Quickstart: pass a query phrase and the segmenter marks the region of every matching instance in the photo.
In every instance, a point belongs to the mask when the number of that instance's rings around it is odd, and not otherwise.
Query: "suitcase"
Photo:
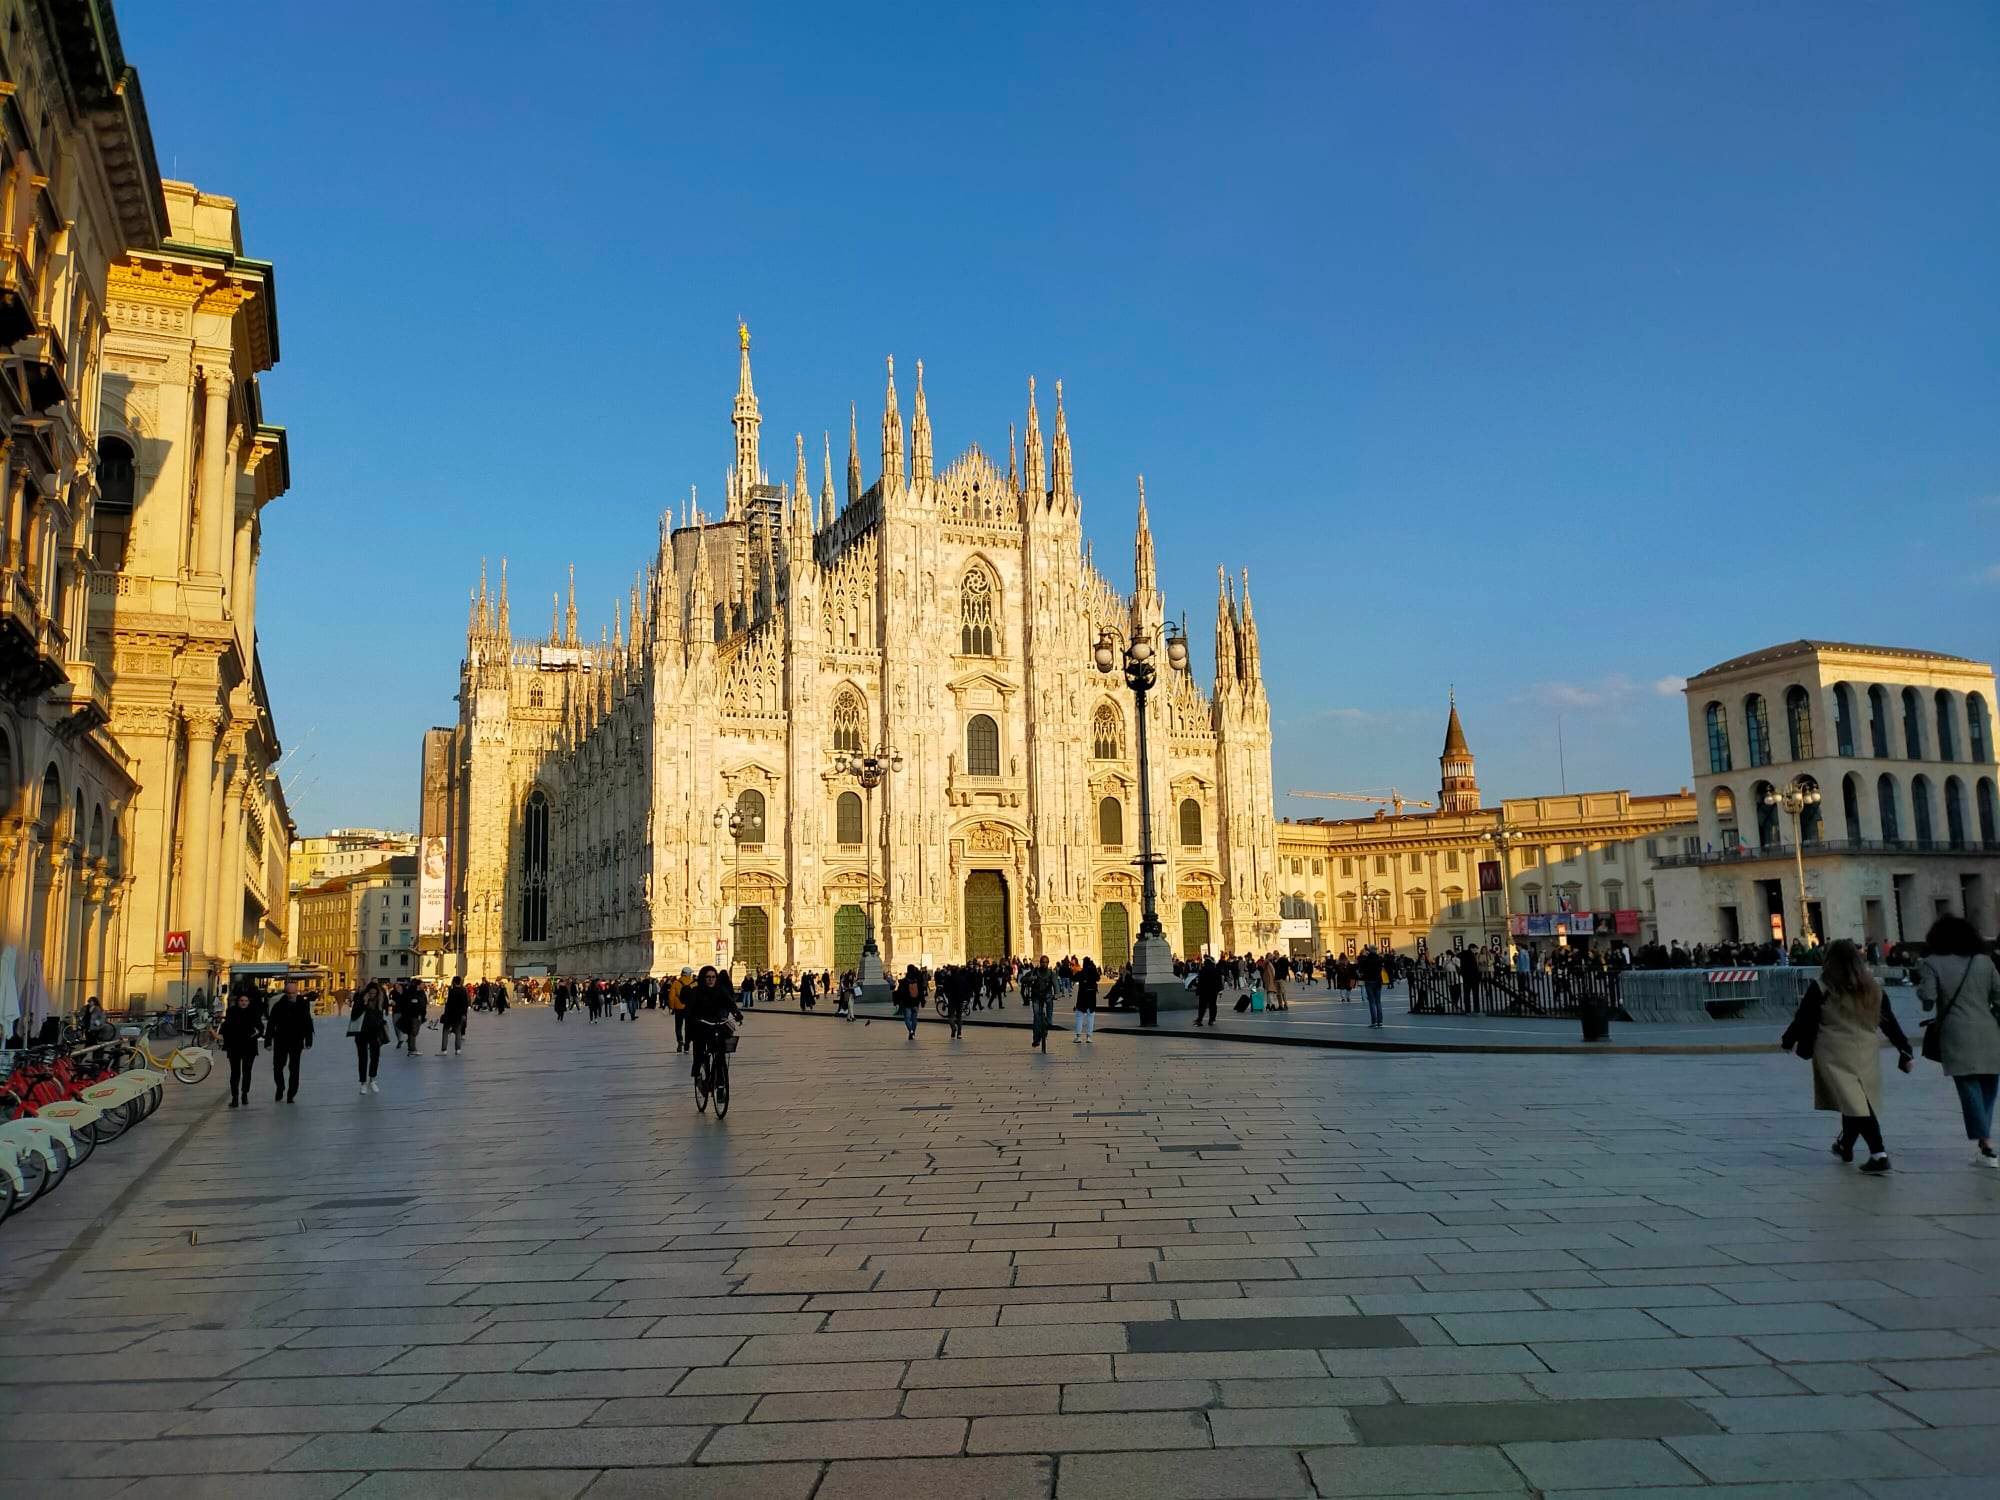
[[[1246,1013],[1251,1007],[1251,997],[1246,993],[1238,999],[1234,1007],[1236,1013]]]

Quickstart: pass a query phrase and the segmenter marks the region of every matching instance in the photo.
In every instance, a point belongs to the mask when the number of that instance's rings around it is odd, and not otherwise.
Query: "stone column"
[[[222,835],[216,863],[218,876],[216,904],[213,913],[213,928],[216,950],[226,963],[234,961],[242,930],[243,884],[243,837],[244,813],[249,781],[239,754],[238,767],[228,783],[221,811]]]
[[[23,954],[33,946],[36,893],[40,864],[41,842],[38,828],[31,821],[22,826],[14,863],[13,886],[9,895],[7,914],[15,941]]]
[[[68,906],[67,896],[74,845],[65,840],[58,839],[51,843],[43,870],[38,873],[40,923],[35,942],[42,959],[43,980],[52,1003],[59,1012],[63,1007],[63,973],[66,945]]]
[[[177,909],[189,932],[190,955],[205,952],[212,880],[210,857],[214,836],[212,797],[216,737],[220,715],[213,707],[199,707],[184,712],[188,740],[181,828],[181,884]]]
[[[247,658],[253,635],[250,576],[252,571],[253,539],[253,516],[237,512],[232,517],[233,533],[229,543],[230,575],[229,606],[233,622]]]
[[[228,481],[228,426],[232,375],[225,358],[202,366],[204,400],[202,463],[191,572],[226,576],[225,556],[233,532],[234,496]]]
[[[113,904],[118,886],[109,876],[109,862],[101,859],[93,863],[90,887],[90,908],[95,920],[86,934],[84,971],[87,977],[83,994],[96,994],[108,1011],[111,1002],[107,982],[112,972],[109,942]]]
[[[21,535],[23,527],[23,511],[24,491],[27,481],[27,470],[24,464],[10,459],[6,467],[4,477],[4,565],[10,572],[23,566]],[[10,441],[7,446],[9,453],[12,445]]]

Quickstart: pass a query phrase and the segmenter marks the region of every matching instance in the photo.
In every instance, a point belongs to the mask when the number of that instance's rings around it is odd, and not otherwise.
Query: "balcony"
[[[2000,841],[1969,839],[1956,844],[1944,839],[1909,839],[1879,840],[1849,838],[1807,841],[1802,848],[1805,858],[1818,858],[1830,855],[1905,855],[1934,856],[2000,855]],[[1661,855],[1653,860],[1654,868],[1692,868],[1712,866],[1795,861],[1798,851],[1792,843],[1774,843],[1761,846],[1738,846],[1726,849]]]
[[[36,279],[35,268],[28,259],[25,242],[14,234],[0,234],[0,346],[8,347],[33,333],[36,328],[34,306]]]
[[[32,411],[45,412],[69,399],[66,375],[66,353],[60,336],[52,324],[44,323],[12,344],[13,354],[22,360],[27,403]]]
[[[36,596],[19,573],[9,572],[0,577],[0,692],[18,703],[39,696],[67,678],[54,625],[45,618]]]
[[[74,740],[110,722],[110,685],[106,675],[92,660],[67,663],[64,679],[50,688],[50,701],[64,716],[56,726],[56,733],[66,740]]]

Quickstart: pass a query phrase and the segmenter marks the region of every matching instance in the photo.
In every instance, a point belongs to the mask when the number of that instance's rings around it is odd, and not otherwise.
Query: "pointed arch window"
[[[864,710],[858,695],[851,691],[843,691],[835,701],[832,716],[832,745],[835,752],[859,754],[862,749],[862,729]]]
[[[1123,759],[1123,733],[1122,718],[1113,704],[1103,703],[1097,709],[1093,717],[1092,730],[1093,757],[1100,760]]]
[[[998,776],[1000,772],[999,734],[996,721],[990,715],[976,714],[968,721],[966,731],[967,773],[974,776]]]
[[[966,573],[961,585],[961,655],[994,657],[997,637],[996,624],[997,616],[992,581],[985,569],[975,566]]]
[[[530,686],[528,694],[528,706],[532,708],[540,708],[544,706],[544,695],[542,687],[538,683]]]
[[[1203,826],[1202,809],[1198,800],[1190,797],[1182,800],[1179,807],[1180,839],[1183,846],[1193,848],[1200,847],[1203,841]]]
[[[550,807],[546,796],[538,787],[529,796],[524,806],[522,821],[522,877],[520,903],[520,937],[522,942],[539,943],[548,941],[550,820]]]

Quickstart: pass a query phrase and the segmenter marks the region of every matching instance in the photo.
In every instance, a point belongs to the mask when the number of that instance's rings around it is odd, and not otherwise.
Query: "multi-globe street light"
[[[1133,977],[1143,989],[1156,997],[1181,993],[1174,979],[1172,954],[1157,913],[1155,867],[1162,860],[1153,850],[1146,698],[1157,682],[1154,641],[1150,632],[1140,631],[1124,646],[1108,627],[1101,632],[1092,654],[1097,671],[1107,676],[1122,664],[1124,680],[1135,697],[1138,760],[1140,851],[1143,908],[1138,940],[1132,951]],[[1186,669],[1188,655],[1184,628],[1168,625],[1165,642],[1168,667],[1177,672]]]
[[[1814,946],[1816,939],[1812,924],[1804,873],[1802,820],[1808,809],[1820,803],[1822,795],[1816,782],[1809,777],[1797,776],[1781,788],[1767,790],[1763,799],[1764,805],[1783,810],[1791,818],[1799,895],[1800,931],[1806,947]]]
[[[873,854],[876,829],[873,811],[873,794],[888,775],[902,769],[903,757],[891,746],[879,745],[873,752],[854,751],[836,759],[837,769],[854,777],[865,793],[865,835],[864,940],[857,968],[857,987],[862,998],[875,999],[886,998],[888,988],[876,940],[875,907],[875,885],[873,877]],[[853,1020],[855,1007],[850,1006],[847,1019]]]
[[[745,820],[740,811],[725,804],[714,811],[713,822],[719,833],[726,827],[731,843],[731,884],[736,896],[736,904],[733,910],[730,932],[729,967],[733,970],[740,960],[741,918],[740,851]]]

